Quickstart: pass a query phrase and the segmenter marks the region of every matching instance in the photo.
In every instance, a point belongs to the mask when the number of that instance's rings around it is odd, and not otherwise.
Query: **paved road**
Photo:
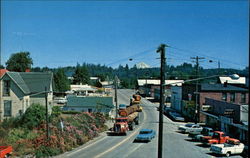
[[[60,155],[60,157],[83,158],[157,158],[158,132],[158,112],[155,108],[159,105],[150,102],[145,99],[142,99],[143,112],[140,117],[141,121],[140,125],[136,127],[134,131],[130,131],[127,136],[108,136],[104,133],[99,137],[91,142],[88,143],[73,151]],[[209,148],[201,147],[199,142],[191,142],[186,134],[182,134],[177,132],[178,125],[184,123],[177,123],[172,121],[166,117],[164,117],[163,148],[163,158],[209,158],[216,157],[209,152]],[[142,128],[148,128],[156,130],[156,137],[151,142],[147,143],[133,143],[133,141],[138,132]],[[118,90],[118,100],[119,104],[129,104],[129,97],[133,94],[133,90]],[[235,158],[239,158],[242,156],[231,156]]]

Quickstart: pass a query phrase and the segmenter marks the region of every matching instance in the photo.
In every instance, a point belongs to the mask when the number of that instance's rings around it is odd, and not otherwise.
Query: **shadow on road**
[[[191,139],[183,139],[190,142],[200,142],[196,140],[189,138]]]
[[[176,130],[175,132],[182,134],[187,134],[183,132],[181,132],[183,131]]]
[[[211,156],[218,157],[225,157],[225,156],[213,153],[205,153]]]
[[[134,140],[133,143],[149,143],[149,141],[138,141]]]
[[[159,100],[155,99],[152,99],[148,98],[147,100],[153,103],[159,103]]]
[[[126,136],[126,134],[122,133],[118,133],[110,132],[106,132],[108,136]]]
[[[193,142],[200,142],[197,140],[193,139],[189,138],[191,139],[185,139],[186,141]]]
[[[211,147],[210,146],[202,143],[203,144],[196,144],[196,146],[207,148]]]

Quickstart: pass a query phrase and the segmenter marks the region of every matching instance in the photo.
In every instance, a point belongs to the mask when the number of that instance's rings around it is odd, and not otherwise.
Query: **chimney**
[[[224,83],[224,87],[227,87],[228,83],[227,79]]]

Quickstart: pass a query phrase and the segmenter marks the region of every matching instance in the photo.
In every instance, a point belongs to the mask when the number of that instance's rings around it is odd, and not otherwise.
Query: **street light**
[[[219,61],[209,60],[210,63],[215,62],[219,63],[218,64],[218,75],[220,75],[220,61],[218,60]]]

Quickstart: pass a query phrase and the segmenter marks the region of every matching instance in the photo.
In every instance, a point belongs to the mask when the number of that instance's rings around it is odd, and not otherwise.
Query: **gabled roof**
[[[45,88],[46,86],[48,91],[52,82],[52,73],[36,72],[8,72],[4,75],[8,75],[20,88],[24,93],[25,94],[32,94],[45,91]]]
[[[224,84],[211,84],[203,83],[205,84],[201,84],[201,91],[238,91],[247,92],[248,90],[249,89],[245,89],[243,88],[230,85],[224,86]]]
[[[67,98],[67,105],[65,106],[72,107],[91,107],[95,108],[100,106],[103,107],[113,108],[114,104],[113,106],[113,97],[94,97],[96,96],[92,97],[93,96],[89,97],[83,96],[69,95]]]

